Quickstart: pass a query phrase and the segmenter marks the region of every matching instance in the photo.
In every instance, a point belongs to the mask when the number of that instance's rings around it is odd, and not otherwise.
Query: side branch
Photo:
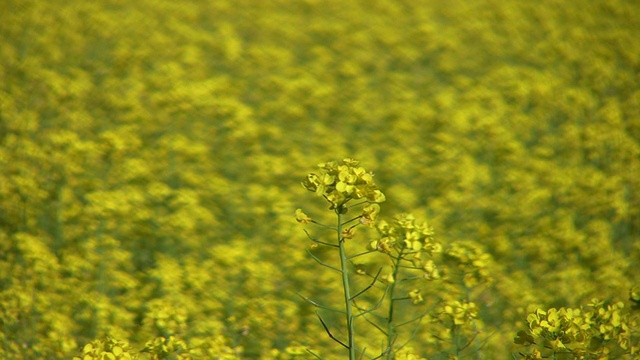
[[[304,231],[308,238],[312,241],[318,244],[319,244],[332,247],[338,247],[338,245],[320,241],[312,237],[306,229],[304,229]]]
[[[360,256],[369,254],[375,252],[377,252],[377,250],[367,250],[367,251],[353,255],[349,256],[348,259],[350,260]]]
[[[345,314],[345,311],[341,310],[342,309],[331,308],[324,305],[318,303],[303,295],[299,293],[296,294],[301,297],[304,300],[314,306],[322,309],[338,313]]]
[[[338,272],[341,272],[341,270],[335,267],[324,262],[317,257],[308,249],[306,249],[307,253],[318,263],[321,265]]]
[[[350,298],[350,300],[353,300],[370,289],[376,282],[382,270],[382,268],[380,268],[370,284],[362,290]]]
[[[348,349],[349,349],[349,346],[344,343],[332,335],[326,324],[323,320],[319,313],[316,312],[317,315],[319,319],[325,330],[331,339],[332,339],[340,344],[344,347]]]

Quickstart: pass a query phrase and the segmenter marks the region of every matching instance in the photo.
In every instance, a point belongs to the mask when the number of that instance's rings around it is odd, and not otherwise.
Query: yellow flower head
[[[324,197],[331,205],[331,209],[335,209],[342,210],[343,205],[353,199],[365,199],[370,203],[379,203],[384,202],[386,198],[382,192],[378,190],[373,179],[373,174],[358,166],[359,162],[353,159],[343,159],[341,165],[334,161],[329,162],[317,165],[320,169],[320,173],[310,173],[302,182],[302,186],[306,189],[315,193],[319,196]],[[375,212],[369,209],[369,215]]]

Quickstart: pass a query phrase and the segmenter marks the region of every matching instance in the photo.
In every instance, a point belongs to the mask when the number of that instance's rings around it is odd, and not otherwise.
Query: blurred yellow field
[[[420,314],[419,327],[398,333],[398,342],[411,341],[392,356],[398,359],[533,359],[552,354],[560,359],[636,358],[640,352],[638,318],[640,281],[640,5],[628,0],[524,1],[349,0],[79,1],[7,0],[0,9],[0,359],[316,359],[345,359],[348,353],[328,335],[306,298],[336,307],[344,306],[339,275],[313,260],[336,264],[332,253],[308,238],[330,241],[331,232],[308,221],[330,224],[340,209],[340,200],[325,201],[299,185],[324,162],[353,158],[375,176],[353,173],[375,183],[387,200],[369,191],[361,197],[381,204],[370,208],[355,233],[345,232],[347,251],[374,253],[353,259],[353,286],[362,289],[381,268],[370,294],[360,300],[372,306],[393,280],[383,249],[391,249],[379,224],[395,224],[403,231],[425,221],[420,237],[402,245],[417,251],[431,245],[429,256],[418,259],[425,279],[409,289],[397,310],[408,320]],[[380,332],[361,319],[355,325],[364,358],[373,358],[385,347]],[[321,311],[322,319],[338,338],[346,337],[342,316]],[[314,192],[336,179],[320,180],[305,185]],[[345,180],[340,190],[358,192]]]

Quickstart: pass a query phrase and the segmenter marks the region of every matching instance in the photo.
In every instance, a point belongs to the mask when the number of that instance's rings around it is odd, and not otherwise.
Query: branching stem
[[[389,285],[390,300],[388,317],[387,318],[387,332],[386,330],[387,338],[387,359],[390,360],[394,358],[393,344],[396,338],[396,331],[395,327],[393,323],[394,309],[394,293],[395,287],[397,282],[394,280],[397,280],[400,267],[399,265],[403,255],[403,250],[401,250],[393,261],[393,277],[394,281]]]
[[[349,272],[348,270],[349,260],[346,254],[345,245],[345,240],[342,235],[342,215],[338,209],[336,212],[338,217],[337,226],[337,232],[341,266],[343,287],[345,306],[347,329],[348,340],[349,360],[356,360],[355,336],[354,327],[354,320],[351,297],[350,293],[351,293],[349,278]]]

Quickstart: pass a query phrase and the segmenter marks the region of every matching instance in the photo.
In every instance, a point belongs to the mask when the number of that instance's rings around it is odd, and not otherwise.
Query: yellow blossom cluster
[[[542,358],[544,353],[556,356],[560,354],[570,354],[574,359],[615,357],[625,353],[633,355],[640,353],[640,348],[637,343],[632,343],[631,339],[638,326],[637,319],[630,318],[628,314],[623,313],[624,303],[620,302],[607,305],[601,300],[593,299],[586,309],[578,308],[551,308],[547,310],[539,309],[527,316],[528,329],[519,331],[514,339],[515,344],[528,346],[533,345],[538,346],[524,358]]]
[[[402,260],[408,260],[414,269],[419,269],[423,271],[425,279],[438,279],[440,276],[436,265],[432,260],[423,258],[424,255],[432,257],[436,254],[441,252],[442,248],[439,242],[435,240],[433,229],[425,222],[416,222],[415,217],[411,214],[402,214],[395,217],[391,223],[384,220],[380,221],[376,227],[380,236],[375,240],[372,240],[368,245],[369,249],[381,252],[389,255],[394,259],[397,255]]]
[[[351,200],[364,199],[368,202],[373,203],[381,203],[385,201],[385,197],[375,184],[372,173],[368,172],[362,167],[358,166],[358,161],[351,159],[343,159],[341,165],[334,161],[318,165],[322,172],[309,174],[302,183],[303,187],[308,190],[314,192],[319,196],[324,197],[331,205],[331,209],[335,209],[346,212],[345,204]],[[370,208],[365,213],[372,214],[374,211]]]

